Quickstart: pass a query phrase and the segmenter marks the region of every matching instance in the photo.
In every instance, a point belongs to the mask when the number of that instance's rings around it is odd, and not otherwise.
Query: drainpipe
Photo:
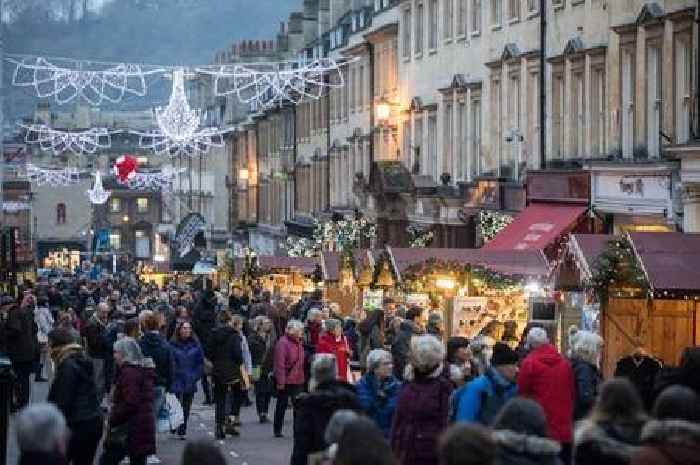
[[[546,81],[545,77],[546,67],[546,49],[547,43],[546,39],[547,27],[547,17],[546,0],[540,0],[539,10],[540,12],[540,50],[539,83],[540,91],[539,112],[540,132],[539,136],[540,140],[540,169],[544,170],[546,167],[546,93],[545,89]]]

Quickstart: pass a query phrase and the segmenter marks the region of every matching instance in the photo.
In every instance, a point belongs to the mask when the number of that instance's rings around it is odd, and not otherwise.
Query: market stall
[[[376,258],[383,251],[379,250],[355,249],[350,253],[332,252],[323,252],[320,258],[324,284],[324,298],[330,302],[337,302],[341,315],[348,315],[363,305],[363,292],[368,288],[367,275],[373,270]]]
[[[283,298],[291,298],[296,301],[303,292],[310,292],[316,289],[322,282],[320,262],[319,258],[304,257],[258,256],[253,254],[248,254],[244,257],[233,259],[232,284],[237,284],[248,290],[257,287],[270,292],[274,295]]]

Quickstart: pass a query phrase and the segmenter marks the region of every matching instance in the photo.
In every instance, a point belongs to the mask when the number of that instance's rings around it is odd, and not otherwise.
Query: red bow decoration
[[[138,161],[133,157],[129,155],[123,155],[117,159],[113,167],[115,175],[120,183],[125,183],[136,175],[136,170],[138,165]]]

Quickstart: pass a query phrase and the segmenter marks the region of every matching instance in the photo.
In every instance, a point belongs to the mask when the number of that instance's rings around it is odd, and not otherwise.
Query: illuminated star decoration
[[[147,133],[135,132],[140,138],[140,148],[149,149],[159,155],[177,156],[182,155],[193,156],[207,154],[212,147],[224,147],[223,135],[231,130],[225,129],[201,127],[201,111],[191,108],[185,94],[184,83],[184,69],[178,69],[173,72],[173,87],[167,107],[155,109],[155,118],[158,129]]]
[[[147,173],[143,172],[136,172],[134,176],[129,179],[126,184],[130,189],[137,190],[167,191],[171,189],[177,174],[184,172],[186,168],[176,169],[166,165],[160,172],[151,172]]]
[[[121,155],[116,161],[113,167],[113,171],[119,183],[125,184],[132,178],[136,175],[136,169],[138,165],[138,161],[133,157],[129,155]]]
[[[318,99],[324,94],[324,88],[344,87],[344,82],[339,63],[329,58],[322,58],[311,61],[303,60],[282,62],[237,64],[200,68],[199,72],[211,75],[214,79],[214,93],[218,96],[223,96],[235,94],[242,102],[250,104],[253,109],[263,109],[287,102],[298,104],[305,98]]]
[[[146,76],[151,74],[162,73],[164,69],[143,70],[140,65],[127,63],[107,64],[76,60],[66,60],[78,69],[59,66],[42,57],[22,57],[18,59],[7,59],[16,65],[12,78],[12,85],[23,87],[33,87],[37,96],[41,98],[54,98],[59,105],[67,103],[80,98],[94,106],[98,106],[104,102],[118,103],[127,95],[143,97],[147,94]],[[90,66],[95,69],[83,69]]]
[[[95,177],[95,181],[92,189],[87,190],[86,193],[89,199],[92,204],[103,204],[107,201],[111,194],[112,191],[104,190],[102,183],[101,175],[99,171],[96,171],[94,175]]]
[[[57,155],[65,152],[70,151],[76,154],[94,154],[103,149],[109,149],[111,146],[111,134],[106,128],[93,128],[83,131],[66,131],[54,129],[44,124],[19,125],[26,130],[25,137],[26,144],[38,144],[41,149],[45,151],[50,151]]]
[[[46,185],[54,187],[61,187],[76,184],[79,180],[80,173],[76,168],[68,167],[60,169],[45,169],[32,164],[26,164],[26,175],[30,182],[34,183],[40,186]]]

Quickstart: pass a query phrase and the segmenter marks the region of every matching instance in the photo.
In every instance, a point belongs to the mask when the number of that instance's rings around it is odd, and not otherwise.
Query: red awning
[[[577,223],[580,217],[586,213],[588,206],[566,205],[547,203],[537,203],[526,207],[512,222],[496,235],[494,239],[484,245],[483,250],[544,250],[564,234],[570,231]]]

